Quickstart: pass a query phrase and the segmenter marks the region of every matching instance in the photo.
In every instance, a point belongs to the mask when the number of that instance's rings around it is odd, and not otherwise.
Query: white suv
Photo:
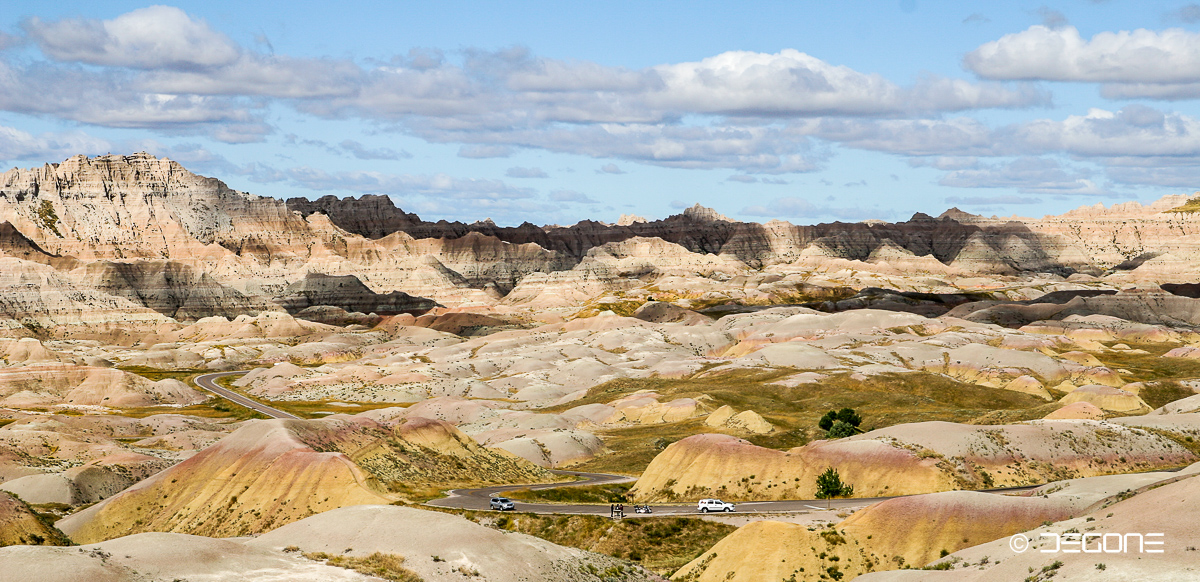
[[[718,499],[701,499],[698,503],[697,508],[700,513],[706,513],[713,511],[734,512],[734,504],[724,502]]]
[[[514,502],[507,498],[503,497],[491,497],[489,504],[491,510],[510,511],[515,509],[515,505]]]

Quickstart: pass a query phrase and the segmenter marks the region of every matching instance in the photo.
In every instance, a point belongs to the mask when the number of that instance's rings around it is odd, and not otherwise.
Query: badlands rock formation
[[[1013,497],[971,492],[948,492],[897,498],[870,505],[827,529],[772,521],[755,522],[739,529],[677,572],[672,579],[701,581],[799,579],[836,579],[835,571],[849,581],[869,572],[891,572],[860,577],[864,580],[936,580],[937,573],[921,570],[917,576],[897,570],[923,567],[950,553],[974,556],[974,560],[947,558],[943,560],[976,573],[947,579],[1024,579],[1020,576],[974,577],[979,570],[1012,559],[1028,565],[1034,560],[1018,560],[1019,554],[1006,547],[1010,535],[1026,532],[1036,540],[1038,531],[1062,531],[1097,521],[1102,510],[1110,520],[1124,506],[1133,504],[1127,498],[1183,480],[1194,483],[1200,464],[1177,473],[1165,472],[1088,478],[1052,483],[1026,496]],[[982,548],[994,549],[994,554],[981,553]],[[999,571],[1014,574],[1020,571],[1013,568]],[[1178,565],[1182,551],[1171,562]],[[1041,555],[1047,562],[1057,557]],[[1106,529],[1115,523],[1101,523]],[[1096,524],[1085,531],[1097,531]]]
[[[597,582],[614,579],[613,572],[620,568],[620,580],[631,582],[656,579],[641,569],[609,557],[557,545],[522,534],[499,532],[455,516],[403,507],[373,505],[339,508],[285,526],[253,539],[219,539],[174,533],[144,533],[72,548],[42,548],[23,546],[0,549],[4,579],[61,582],[84,580],[123,582],[151,580],[316,580],[336,582],[368,582],[382,579],[337,567],[315,559],[317,553],[354,558],[366,558],[375,553],[403,558],[403,566],[428,582],[456,582],[473,577],[501,582],[528,580],[551,580],[567,582]]]
[[[502,481],[534,482],[549,477],[536,467],[483,448],[445,422],[419,418],[387,424],[360,417],[342,417],[323,420],[299,421],[252,421],[211,447],[99,504],[62,520],[58,526],[77,542],[90,543],[146,531],[166,531],[224,537],[258,533],[341,506],[385,503],[404,498],[403,491],[416,484],[452,485],[479,481],[481,476]]]
[[[136,154],[83,158],[0,174],[0,489],[15,493],[80,543],[102,542],[81,551],[27,548],[0,554],[6,564],[63,563],[61,573],[93,572],[98,579],[131,579],[133,570],[189,579],[218,576],[197,560],[164,560],[162,547],[194,548],[198,555],[223,554],[218,567],[282,576],[362,577],[280,551],[291,545],[332,554],[399,553],[426,579],[454,579],[457,566],[500,580],[532,576],[591,579],[619,565],[630,580],[642,575],[635,567],[386,505],[469,484],[548,481],[550,467],[625,473],[640,478],[630,495],[638,500],[810,498],[817,474],[833,466],[860,496],[940,493],[890,501],[857,513],[834,530],[764,522],[745,527],[678,575],[701,579],[832,578],[921,563],[1051,520],[1076,519],[1128,488],[1149,487],[1150,472],[1197,461],[1200,330],[1200,216],[1182,195],[1039,218],[977,216],[954,210],[895,223],[745,224],[698,205],[661,221],[632,217],[559,226],[426,222],[383,196],[279,200],[236,191],[168,160]],[[189,387],[188,377],[204,370],[249,370],[229,386],[292,412],[305,420],[247,420],[252,414]],[[433,528],[474,540],[445,563],[430,560],[437,537],[361,537],[352,528]],[[863,418],[862,434],[828,441],[816,421],[826,410],[854,407]],[[960,491],[1059,482],[1020,500]],[[25,506],[7,504],[8,518],[22,532],[36,529]],[[256,543],[191,537],[263,534]],[[920,543],[885,534],[904,529]]]
[[[919,423],[899,425],[844,439],[816,442],[784,452],[755,446],[746,441],[725,435],[697,435],[672,444],[650,464],[629,494],[637,500],[654,500],[715,496],[732,499],[812,499],[815,494],[816,476],[832,466],[863,497],[902,495],[954,489],[977,489],[1038,484],[1054,480],[1169,467],[1200,461],[1197,455],[1168,436],[1140,428],[1136,417],[1105,422],[1080,420],[1064,421],[1043,420],[1020,425],[972,426],[943,423]],[[1188,415],[1154,417],[1164,419],[1158,428],[1179,434],[1181,438],[1195,429],[1199,420]]]
[[[858,578],[864,581],[973,581],[1019,579],[1052,571],[1054,576],[1042,576],[1041,580],[1059,579],[1168,580],[1184,580],[1195,577],[1197,570],[1190,544],[1200,536],[1194,500],[1200,489],[1200,479],[1183,478],[1126,489],[1123,494],[1098,505],[1088,512],[1066,520],[1028,530],[1024,535],[1033,541],[1027,552],[1017,553],[1010,549],[1007,537],[958,551],[939,561],[950,564],[948,571],[897,571],[876,573]],[[1052,550],[1053,537],[1043,537],[1042,533],[1062,534],[1084,533],[1121,534],[1123,551],[1095,552],[1098,547],[1091,540],[1088,553],[1058,552],[1049,555],[1042,550]],[[1142,538],[1162,542],[1162,553],[1146,553],[1141,550],[1157,549],[1150,545],[1141,545],[1137,536],[1125,537],[1127,533],[1162,533],[1162,538]],[[1110,535],[1109,550],[1116,550],[1117,540]]]
[[[13,546],[68,545],[69,541],[66,537],[43,518],[39,516],[18,498],[9,493],[0,492],[0,547]],[[5,575],[11,575],[10,571]]]

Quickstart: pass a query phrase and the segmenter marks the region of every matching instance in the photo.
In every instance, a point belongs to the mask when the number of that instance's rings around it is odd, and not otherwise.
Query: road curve
[[[430,501],[425,504],[440,507],[479,510],[489,510],[489,500],[493,495],[520,489],[540,490],[587,485],[611,484],[634,481],[633,477],[617,475],[556,470],[552,473],[578,477],[583,480],[566,483],[491,486],[483,488],[451,490],[446,497]],[[858,498],[823,500],[797,500],[742,502],[735,503],[737,513],[794,513],[821,510],[836,510],[867,505],[903,496]],[[514,500],[515,511],[543,514],[587,514],[609,516],[611,507],[607,504],[565,504],[533,503]],[[655,515],[699,515],[695,503],[669,503],[665,504],[651,504]],[[983,492],[1000,494],[1021,492],[1033,489],[1038,486],[1028,486],[987,490]],[[633,512],[633,504],[626,502],[625,517],[642,517]]]
[[[220,378],[248,373],[248,370],[205,374],[195,378],[195,384],[200,388],[237,404],[261,413],[271,418],[288,419],[300,419],[300,417],[266,405],[220,386],[215,381]]]

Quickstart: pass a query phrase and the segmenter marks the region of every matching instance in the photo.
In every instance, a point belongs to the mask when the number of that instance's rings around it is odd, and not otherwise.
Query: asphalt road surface
[[[557,474],[579,477],[583,480],[567,483],[493,486],[484,488],[452,490],[447,497],[430,501],[425,504],[440,507],[481,510],[490,510],[489,501],[492,496],[519,489],[541,490],[564,487],[621,483],[636,480],[626,476],[568,471],[551,471]],[[878,497],[823,500],[797,500],[746,502],[735,502],[735,513],[795,513],[829,509],[836,510],[867,505],[896,497]],[[587,514],[609,516],[611,507],[607,504],[557,504],[524,502],[514,499],[515,511],[545,514]],[[680,503],[650,504],[654,512],[649,516],[664,515],[699,515],[696,503]],[[1034,486],[987,490],[995,494],[1013,493],[1034,489]],[[641,517],[645,514],[634,514],[634,504],[625,502],[625,517]]]
[[[203,389],[242,406],[249,408],[272,418],[289,419],[299,419],[300,417],[266,405],[220,386],[216,382],[218,378],[244,374],[249,371],[229,371],[202,375],[195,378],[196,385]]]

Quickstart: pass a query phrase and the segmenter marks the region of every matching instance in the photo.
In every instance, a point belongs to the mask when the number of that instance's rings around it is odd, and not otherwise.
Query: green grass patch
[[[1146,382],[1162,380],[1200,378],[1200,360],[1184,358],[1168,358],[1160,356],[1170,349],[1179,346],[1154,344],[1135,346],[1151,353],[1145,354],[1129,353],[1125,351],[1113,351],[1094,354],[1104,365],[1114,370],[1121,369],[1128,370],[1128,374],[1120,374],[1128,382]]]
[[[1183,205],[1170,209],[1164,212],[1181,213],[1193,213],[1200,212],[1200,197],[1190,199]]]
[[[297,400],[268,400],[250,394],[240,387],[232,383],[241,376],[225,376],[217,379],[216,383],[220,386],[272,407],[305,419],[317,419],[326,417],[332,414],[356,414],[371,410],[400,407],[405,409],[413,403],[389,403],[336,400],[321,400],[317,401]]]
[[[510,498],[525,501],[545,503],[590,504],[628,503],[627,493],[634,483],[619,483],[615,484],[561,487],[550,489],[520,489],[507,492],[506,496]]]
[[[176,379],[191,385],[193,380],[197,376],[211,371],[194,369],[188,370],[164,370],[156,368],[143,366],[119,366],[118,369],[144,377],[153,381],[159,381],[165,379]]]
[[[1139,396],[1152,408],[1156,409],[1175,401],[1195,395],[1196,393],[1191,389],[1171,381],[1159,381],[1148,384],[1140,391]]]
[[[706,551],[737,528],[727,524],[693,518],[661,517],[630,518],[615,522],[607,517],[591,515],[570,515],[504,514],[467,512],[464,516],[499,529],[532,535],[560,545],[578,548],[635,562],[652,571],[665,575],[671,574]]]
[[[57,237],[62,238],[62,235],[56,226],[59,220],[53,205],[49,200],[42,200],[36,211],[41,226],[45,229],[52,231]]]
[[[637,390],[654,390],[665,401],[682,397],[697,398],[711,408],[728,405],[739,411],[752,409],[773,424],[777,430],[769,435],[748,435],[705,426],[701,417],[669,424],[641,425],[597,431],[612,452],[573,467],[579,470],[628,474],[639,474],[657,454],[670,443],[694,434],[727,432],[768,448],[789,449],[826,436],[817,425],[820,417],[830,410],[853,407],[863,418],[862,429],[866,431],[904,423],[931,421],[968,422],[1002,411],[1007,415],[1000,421],[1039,418],[1057,407],[1031,395],[959,382],[943,376],[919,372],[877,375],[859,381],[846,374],[835,375],[816,383],[789,388],[771,383],[796,372],[792,370],[740,370],[732,373],[715,375],[702,373],[689,379],[618,379],[594,387],[580,400],[548,409],[557,412],[588,403],[607,403]]]
[[[267,417],[249,409],[215,397],[206,403],[184,407],[164,406],[155,406],[124,408],[116,409],[112,414],[126,417],[139,418],[161,414],[176,414],[216,419],[244,420],[251,419],[263,419]]]

